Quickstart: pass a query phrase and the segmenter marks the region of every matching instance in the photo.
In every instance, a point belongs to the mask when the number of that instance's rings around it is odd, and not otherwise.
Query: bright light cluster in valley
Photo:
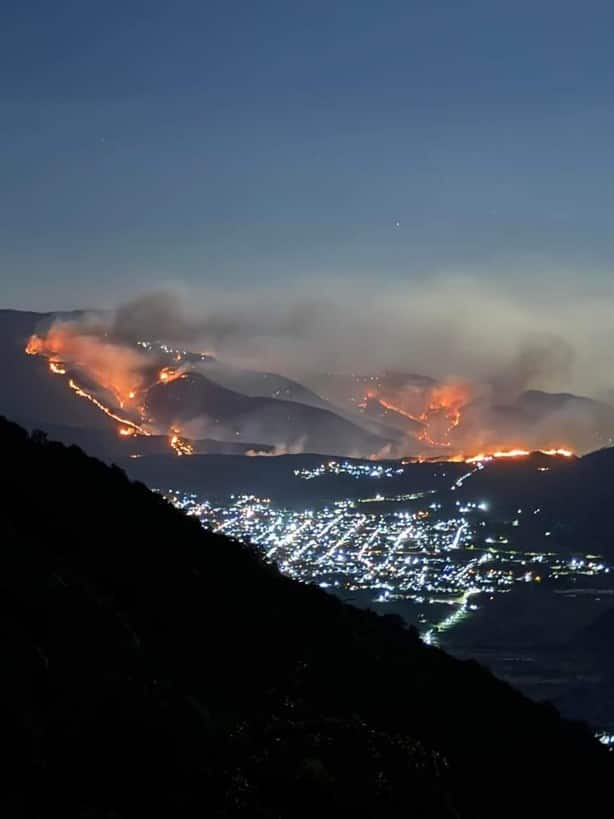
[[[365,464],[346,461],[341,462],[333,461],[328,461],[313,469],[297,469],[293,471],[294,476],[306,480],[310,480],[315,479],[327,474],[342,475],[347,475],[356,479],[365,478],[391,478],[403,474],[405,470],[401,467],[384,466],[375,462]]]
[[[293,509],[276,506],[270,499],[248,494],[232,495],[224,501],[201,498],[194,494],[169,489],[164,496],[188,514],[197,517],[205,528],[257,546],[268,561],[274,562],[283,573],[302,582],[313,583],[346,599],[381,604],[411,600],[429,614],[421,618],[423,640],[436,643],[437,635],[455,626],[477,609],[479,602],[509,591],[517,583],[538,583],[581,575],[590,576],[609,573],[610,569],[597,556],[564,556],[551,552],[521,552],[490,516],[488,500],[455,501],[455,492],[476,472],[486,467],[479,463],[450,486],[450,492],[440,495],[435,489],[396,495],[378,491],[372,497],[348,498],[317,508]],[[331,461],[311,470],[294,470],[293,479],[312,480],[332,473],[348,475],[356,480],[388,477],[388,467],[375,467],[361,463]],[[518,519],[509,522],[512,530],[517,531]],[[538,516],[539,508],[527,511]],[[391,475],[400,471],[391,467]]]

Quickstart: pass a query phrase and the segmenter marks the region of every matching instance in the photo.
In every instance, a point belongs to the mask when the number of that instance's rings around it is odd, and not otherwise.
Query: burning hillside
[[[282,376],[264,372],[243,370],[210,354],[185,351],[180,333],[189,332],[193,344],[202,325],[176,326],[176,317],[167,320],[151,310],[122,308],[110,314],[80,314],[66,318],[44,318],[26,344],[26,353],[47,360],[49,374],[66,385],[66,389],[113,423],[122,441],[150,437],[147,452],[164,435],[171,451],[184,456],[201,450],[194,440],[206,438],[222,442],[247,442],[280,452],[303,451],[379,458],[412,457],[463,460],[496,453],[569,450],[586,451],[611,443],[614,435],[614,408],[590,399],[526,389],[527,377],[518,375],[518,367],[483,382],[457,378],[437,380],[427,376],[400,372],[351,377],[350,392],[343,399],[344,376],[329,375],[340,388],[334,401],[324,399]],[[158,341],[163,331],[170,333],[166,341]],[[140,336],[140,330],[148,330],[152,336]]]
[[[287,410],[274,401],[265,407],[252,399],[214,385],[198,373],[192,354],[149,343],[119,340],[95,323],[59,321],[52,324],[47,332],[31,335],[26,347],[27,354],[47,359],[50,373],[64,379],[68,388],[78,397],[89,402],[117,425],[117,434],[123,438],[166,436],[171,450],[181,456],[194,454],[195,447],[183,430],[208,412],[208,425],[221,439],[233,439],[248,431],[251,439],[278,446],[278,426],[288,421]],[[384,422],[402,431],[401,440],[377,450],[375,457],[408,456],[475,462],[495,458],[520,457],[534,450],[560,455],[572,454],[568,445],[562,446],[558,431],[547,431],[543,424],[526,425],[524,436],[495,405],[484,389],[468,382],[453,380],[439,383],[425,379],[407,385],[396,383],[391,386],[382,378],[375,388],[368,389],[361,406],[364,413],[381,412]],[[318,420],[326,426],[336,417],[325,412]],[[307,408],[294,403],[301,424]],[[357,449],[354,454],[365,456],[373,452]],[[252,400],[259,407],[257,416],[253,416]],[[341,445],[335,436],[328,436],[335,445]],[[343,443],[346,452],[353,444]],[[288,448],[284,440],[282,452]]]
[[[183,376],[182,367],[166,365],[164,358],[157,353],[147,352],[100,334],[100,326],[94,325],[85,328],[77,322],[55,322],[44,335],[32,334],[24,350],[27,354],[47,359],[51,374],[65,377],[67,385],[79,398],[89,401],[101,412],[117,424],[117,432],[121,437],[167,435],[171,449],[178,455],[193,455],[194,447],[174,425],[167,430],[161,429],[148,415],[146,407],[148,390],[155,384],[168,384]]]
[[[58,374],[65,374],[58,371],[69,367],[85,371],[90,379],[104,389],[113,393],[120,406],[141,388],[148,362],[138,350],[115,342],[95,332],[93,328],[82,328],[74,322],[55,322],[44,335],[32,335],[26,347],[27,354],[44,356],[49,362],[51,370]]]
[[[482,453],[465,458],[465,463],[475,463],[500,459],[508,459],[525,458],[535,453],[551,457],[564,457],[566,458],[573,457],[575,453],[571,449],[561,448],[530,450],[517,448],[508,450],[496,450],[490,453]]]
[[[372,390],[368,391],[361,406],[364,410],[373,402],[387,412],[393,413],[418,425],[415,431],[415,437],[429,447],[438,448],[452,448],[454,444],[452,436],[454,431],[461,423],[462,411],[471,398],[471,389],[468,384],[458,381],[450,382],[419,387],[414,385],[407,389],[388,390],[379,392]]]
[[[131,454],[153,452],[154,446],[135,445],[134,439],[148,437],[153,445],[158,436],[165,436],[172,451],[181,456],[207,451],[211,440],[257,450],[331,452],[365,457],[386,445],[388,440],[377,436],[331,410],[279,397],[253,396],[221,386],[208,376],[223,367],[208,353],[193,353],[162,342],[128,338],[125,323],[121,336],[116,332],[113,321],[102,321],[96,317],[81,319],[56,319],[44,332],[41,327],[27,340],[26,351],[30,356],[46,359],[50,375],[63,380],[69,390],[115,423],[119,439],[134,443]]]
[[[388,380],[384,377],[378,380],[377,387],[368,389],[360,405],[362,412],[402,431],[404,435],[403,444],[388,454],[412,455],[421,459],[481,461],[496,458],[523,457],[536,450],[546,454],[565,456],[577,448],[584,449],[584,441],[590,435],[592,419],[586,410],[594,410],[594,405],[577,406],[580,400],[551,402],[544,412],[527,412],[525,395],[508,404],[500,405],[492,386],[454,380],[438,383],[423,379],[420,383],[414,376],[409,383],[400,383],[398,378]]]

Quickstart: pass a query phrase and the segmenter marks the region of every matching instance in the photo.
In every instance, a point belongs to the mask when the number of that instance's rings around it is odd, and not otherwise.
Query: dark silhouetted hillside
[[[541,509],[538,515],[526,514],[523,518],[523,534],[531,549],[552,548],[582,555],[589,553],[604,555],[607,560],[614,560],[614,519],[609,511],[614,503],[614,448],[607,448],[586,455],[580,458],[548,458],[536,453],[530,457],[519,461],[499,461],[473,477],[469,488],[463,487],[456,495],[462,500],[478,495],[487,498],[492,509],[497,509],[497,514],[513,519],[518,508],[530,511]],[[551,536],[544,538],[545,531],[551,531]]]
[[[318,815],[448,817],[595,815],[600,799],[609,792],[610,758],[582,727],[561,720],[552,708],[533,704],[474,663],[463,663],[423,644],[395,620],[356,610],[319,590],[283,578],[248,548],[212,534],[116,469],[0,420],[3,484],[1,517],[2,738],[7,752],[0,801],[5,816],[120,817],[289,817]]]
[[[190,373],[167,385],[155,385],[148,392],[146,406],[149,413],[160,423],[170,426],[177,423],[199,425],[205,430],[207,436],[223,439],[257,441],[263,444],[301,451],[348,454],[357,453],[368,455],[381,449],[387,444],[387,440],[367,432],[351,422],[328,410],[292,401],[263,397],[251,397],[221,386],[199,373]]]
[[[253,397],[265,397],[297,402],[336,412],[339,410],[312,391],[293,379],[274,373],[238,368],[219,361],[213,361],[207,365],[205,372],[209,379],[228,389]]]
[[[518,548],[530,551],[553,551],[581,556],[589,553],[601,555],[608,561],[614,561],[614,517],[608,512],[614,504],[614,447],[576,458],[552,457],[536,453],[521,459],[501,459],[476,472],[469,481],[454,489],[454,496],[460,503],[484,499],[498,519],[511,522],[523,510]],[[272,498],[279,504],[299,504],[302,509],[313,503],[327,503],[349,497],[368,497],[374,487],[367,482],[357,482],[348,476],[330,476],[309,482],[287,479],[294,469],[313,468],[323,462],[320,456],[289,456],[285,458],[253,459],[225,456],[197,456],[189,458],[153,454],[137,460],[123,459],[122,463],[133,477],[155,487],[174,487],[209,495],[250,492]],[[426,490],[449,491],[449,486],[468,470],[464,463],[412,463],[403,465],[404,473],[386,482],[387,495]]]

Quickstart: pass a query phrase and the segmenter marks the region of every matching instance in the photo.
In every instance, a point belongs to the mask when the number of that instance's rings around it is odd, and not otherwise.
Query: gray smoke
[[[205,348],[219,356],[220,364],[290,375],[336,403],[355,422],[361,423],[358,405],[372,377],[394,369],[397,377],[387,379],[410,414],[420,413],[420,397],[413,394],[424,384],[427,394],[439,384],[462,383],[468,386],[462,424],[454,430],[455,444],[461,452],[512,442],[529,446],[570,445],[587,450],[609,441],[614,427],[613,409],[606,404],[527,394],[525,390],[575,392],[589,385],[605,394],[611,386],[608,346],[595,343],[609,339],[609,303],[588,302],[580,296],[554,305],[535,289],[529,304],[466,279],[444,279],[382,292],[375,287],[358,289],[327,282],[309,292],[285,293],[272,288],[206,298],[182,298],[177,291],[156,291],[143,295],[111,311],[90,311],[58,318],[49,330],[50,339],[57,338],[68,360],[83,365],[104,384],[109,380],[124,391],[149,381],[156,361],[137,348],[136,341],[158,341],[198,352]],[[394,447],[394,455],[420,452],[415,430],[408,430],[407,439]],[[202,364],[201,372],[216,380],[212,365]],[[410,384],[412,403],[403,393],[405,383]],[[259,428],[253,428],[251,441],[259,442]],[[335,386],[337,394],[326,392],[326,384]]]
[[[504,404],[517,398],[523,391],[533,388],[546,388],[552,385],[569,383],[574,359],[574,352],[570,344],[560,337],[540,335],[536,335],[526,340],[510,360],[502,362],[500,368],[489,379],[493,393],[493,400]]]
[[[286,305],[261,304],[238,303],[230,307],[207,305],[200,307],[191,306],[175,291],[157,291],[142,295],[103,316],[99,315],[100,328],[117,339],[133,343],[142,339],[181,344],[195,343],[208,345],[218,349],[227,347],[236,352],[242,345],[249,346],[262,340],[307,339],[316,331],[322,316],[327,312],[327,307],[312,300],[306,300]],[[91,316],[86,319],[91,330]]]

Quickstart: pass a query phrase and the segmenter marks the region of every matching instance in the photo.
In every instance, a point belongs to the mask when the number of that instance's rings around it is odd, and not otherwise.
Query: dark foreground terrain
[[[462,662],[424,644],[396,619],[354,609],[319,590],[282,577],[247,548],[210,533],[118,470],[0,419],[3,477],[1,531],[2,737],[7,753],[0,804],[5,816],[67,817],[202,816],[288,817],[312,815],[457,817],[596,815],[610,792],[611,758],[582,726],[561,719],[552,707],[534,704],[473,662]]]

